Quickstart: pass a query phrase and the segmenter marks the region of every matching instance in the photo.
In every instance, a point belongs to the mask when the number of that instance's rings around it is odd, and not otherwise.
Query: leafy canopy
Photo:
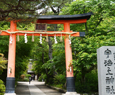
[[[12,19],[21,19],[28,18],[30,19],[28,16],[32,14],[33,15],[38,15],[37,11],[41,9],[42,9],[43,12],[46,8],[47,10],[45,2],[46,3],[51,4],[49,3],[53,0],[46,0],[48,1],[44,0],[7,0],[3,1],[5,0],[0,0],[0,21],[7,20],[9,20],[9,18]]]

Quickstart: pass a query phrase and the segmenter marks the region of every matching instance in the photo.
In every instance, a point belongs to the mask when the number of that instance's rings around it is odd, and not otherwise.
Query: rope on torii
[[[25,43],[27,43],[28,42],[27,37],[28,35],[32,36],[32,42],[34,42],[34,36],[40,36],[40,42],[42,45],[42,36],[46,36],[46,40],[48,43],[48,36],[54,36],[54,39],[55,43],[58,43],[56,37],[56,36],[60,36],[60,40],[62,43],[63,38],[62,40],[62,36],[68,36],[70,45],[71,43],[71,36],[79,36],[77,37],[83,36],[81,37],[85,36],[85,32],[75,32],[71,31],[67,32],[59,31],[50,31],[44,32],[46,31],[41,32],[40,30],[40,32],[30,31],[22,31],[16,30],[13,32],[12,32],[9,30],[0,30],[0,35],[10,35],[11,39],[10,38],[10,43],[12,43],[12,35],[15,34],[17,35],[17,41],[19,41],[19,35],[24,35]]]
[[[30,32],[22,31],[10,32],[6,30],[1,30],[1,33],[3,31],[10,34],[22,33],[26,34],[24,33],[29,34],[68,34],[69,35],[77,33],[75,32],[60,32],[62,31],[54,32]]]

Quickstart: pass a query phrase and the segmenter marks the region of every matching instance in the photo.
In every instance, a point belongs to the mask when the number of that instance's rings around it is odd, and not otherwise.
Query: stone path
[[[32,81],[29,85],[29,82],[18,82],[18,84],[15,91],[16,93],[16,95],[62,95],[62,93],[57,91],[57,90],[52,89],[47,87],[47,85],[46,87],[44,82]]]

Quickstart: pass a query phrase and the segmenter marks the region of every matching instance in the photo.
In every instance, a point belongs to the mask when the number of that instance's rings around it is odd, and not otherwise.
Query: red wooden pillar
[[[73,71],[73,67],[71,66],[72,60],[72,51],[69,40],[69,36],[65,38],[65,52],[66,66],[66,74],[67,88],[67,92],[75,92],[75,85]],[[64,32],[70,32],[70,23],[64,23]],[[71,69],[71,70],[70,71],[70,69]]]
[[[9,46],[8,61],[7,75],[6,82],[6,94],[4,95],[7,95],[8,92],[8,95],[11,94],[11,95],[15,95],[15,62],[16,48],[16,34],[10,34],[9,41]],[[14,32],[16,29],[17,25],[15,21],[11,21],[10,24],[10,32]]]

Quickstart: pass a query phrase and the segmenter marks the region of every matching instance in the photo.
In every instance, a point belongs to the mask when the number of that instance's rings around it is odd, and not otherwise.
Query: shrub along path
[[[30,85],[29,82],[18,82],[18,84],[16,88],[16,95],[62,95],[62,93],[57,91],[57,90],[52,89],[47,87],[47,85],[46,87],[44,82],[32,81],[31,81]]]

